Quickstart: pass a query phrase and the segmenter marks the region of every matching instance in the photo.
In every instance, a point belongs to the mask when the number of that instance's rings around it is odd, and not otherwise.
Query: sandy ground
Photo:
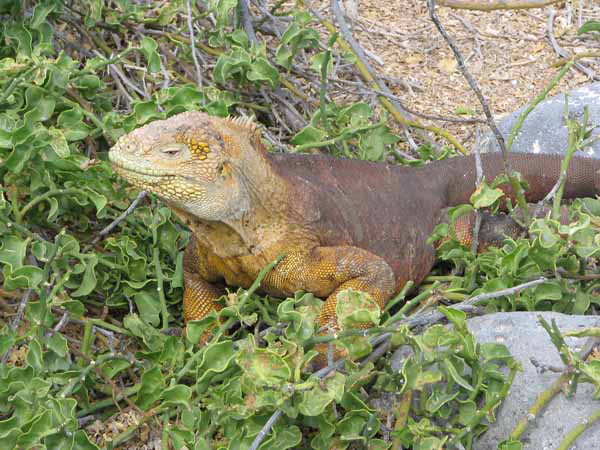
[[[600,36],[582,38],[575,34],[580,24],[590,19],[600,20],[600,1],[583,0],[561,3],[538,9],[484,12],[451,9],[446,7],[437,7],[437,13],[447,31],[458,45],[467,63],[468,69],[476,79],[495,117],[499,118],[528,103],[546,86],[560,69],[550,66],[559,59],[549,38],[548,17],[555,13],[552,30],[558,46],[571,55],[586,52],[600,52]],[[372,55],[371,62],[382,78],[386,79],[394,94],[402,98],[409,108],[429,115],[458,116],[466,117],[470,114],[482,116],[481,106],[460,72],[448,46],[431,21],[425,0],[359,0],[357,4],[348,3],[356,0],[346,0],[346,11],[351,18],[354,7],[354,33],[363,47]],[[450,131],[469,147],[473,145],[475,133],[473,125],[455,124],[444,122],[429,122]],[[572,69],[561,81],[551,93],[563,92],[592,81],[586,74]],[[600,57],[581,59],[588,68],[590,75],[600,77]]]

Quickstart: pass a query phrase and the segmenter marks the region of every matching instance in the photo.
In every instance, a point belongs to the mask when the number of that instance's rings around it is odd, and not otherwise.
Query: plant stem
[[[581,423],[576,426],[569,432],[565,438],[557,448],[557,450],[568,450],[575,441],[582,433],[593,425],[596,421],[600,420],[600,410],[599,409]]]
[[[510,435],[510,439],[519,440],[520,436],[525,432],[530,421],[535,419],[541,411],[556,394],[560,392],[563,384],[568,381],[570,374],[565,373],[558,378],[552,385],[541,393],[528,411],[526,415],[522,417]]]
[[[398,321],[406,318],[406,314],[422,301],[431,295],[432,292],[440,286],[440,282],[436,281],[432,286],[410,300],[403,305],[401,309],[398,311],[385,322],[384,325],[390,325]]]
[[[519,117],[507,139],[506,146],[509,151],[516,136],[522,126],[525,119],[542,100],[544,100],[550,91],[567,72],[576,61],[571,60],[563,67],[548,85],[527,107]]]
[[[164,330],[169,327],[169,314],[164,293],[164,277],[160,263],[159,253],[160,253],[157,245],[155,245],[153,249],[153,261],[155,268],[156,272],[157,284],[157,291],[159,296],[159,300],[161,308],[162,322],[162,329]]]
[[[53,196],[64,195],[85,194],[82,190],[78,188],[67,188],[65,189],[53,189],[46,192],[34,198],[22,208],[20,212],[19,211],[18,223],[21,223],[23,216],[30,210],[39,203]]]

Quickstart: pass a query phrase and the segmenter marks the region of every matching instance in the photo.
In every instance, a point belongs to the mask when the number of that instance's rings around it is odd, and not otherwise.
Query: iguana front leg
[[[391,267],[380,257],[360,248],[351,246],[338,246],[334,247],[316,247],[311,250],[294,251],[287,254],[284,258],[267,276],[264,281],[265,285],[280,291],[292,293],[298,290],[304,290],[320,297],[326,297],[326,301],[322,308],[319,321],[321,326],[329,326],[337,330],[336,313],[337,294],[342,290],[350,288],[369,293],[381,308],[394,292],[395,288],[395,278]]]
[[[334,329],[339,329],[336,319],[337,294],[342,290],[350,288],[369,293],[381,308],[392,295],[395,288],[395,280],[393,270],[382,258],[357,247],[347,246],[317,247],[307,250],[297,250],[289,252],[283,259],[263,280],[262,287],[268,291],[290,295],[299,290],[310,292],[317,296],[327,298],[320,313],[319,324]],[[221,279],[219,274],[212,272],[201,252],[192,241],[186,250],[184,261],[185,287],[183,302],[184,317],[186,321],[201,319],[214,309],[221,309],[215,302],[224,292],[213,285]],[[365,324],[365,329],[371,325]]]
[[[185,321],[201,319],[213,310],[220,310],[221,306],[215,303],[218,298],[225,293],[224,289],[220,288],[213,283],[220,282],[221,278],[219,274],[211,270],[207,263],[206,258],[198,247],[196,239],[192,238],[185,251],[183,264],[184,268],[183,316]]]

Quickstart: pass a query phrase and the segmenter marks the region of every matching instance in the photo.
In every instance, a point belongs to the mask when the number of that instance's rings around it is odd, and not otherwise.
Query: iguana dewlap
[[[133,185],[153,192],[166,202],[192,230],[194,238],[187,249],[184,262],[185,286],[183,307],[185,320],[200,319],[215,307],[213,301],[220,296],[224,285],[249,287],[261,269],[282,253],[286,256],[266,277],[261,286],[263,292],[282,297],[304,290],[326,299],[320,318],[321,324],[335,325],[336,293],[348,287],[368,292],[381,306],[409,280],[420,283],[434,264],[434,249],[426,243],[444,208],[468,202],[476,184],[475,160],[472,156],[452,158],[415,168],[305,154],[273,154],[266,151],[255,126],[247,120],[214,118],[200,112],[186,112],[167,119],[153,122],[121,137],[108,155],[116,171]],[[511,154],[511,165],[528,182],[527,201],[539,201],[550,190],[558,178],[561,158],[556,155]],[[564,193],[566,198],[592,196],[598,193],[600,161],[575,157],[570,164]],[[503,171],[502,155],[485,153],[481,158],[485,177],[490,182]]]

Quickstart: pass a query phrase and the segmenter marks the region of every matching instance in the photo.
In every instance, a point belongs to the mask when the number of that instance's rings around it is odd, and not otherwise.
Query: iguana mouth
[[[151,185],[156,185],[173,179],[177,176],[166,173],[160,173],[160,171],[152,170],[145,170],[138,168],[135,169],[118,164],[113,161],[112,164],[113,170],[119,175],[133,184],[146,186]]]
[[[114,149],[109,152],[109,159],[115,171],[126,179],[135,179],[141,181],[155,184],[166,180],[175,178],[176,176],[167,170],[148,166],[140,165],[140,164],[122,157],[119,152]]]

